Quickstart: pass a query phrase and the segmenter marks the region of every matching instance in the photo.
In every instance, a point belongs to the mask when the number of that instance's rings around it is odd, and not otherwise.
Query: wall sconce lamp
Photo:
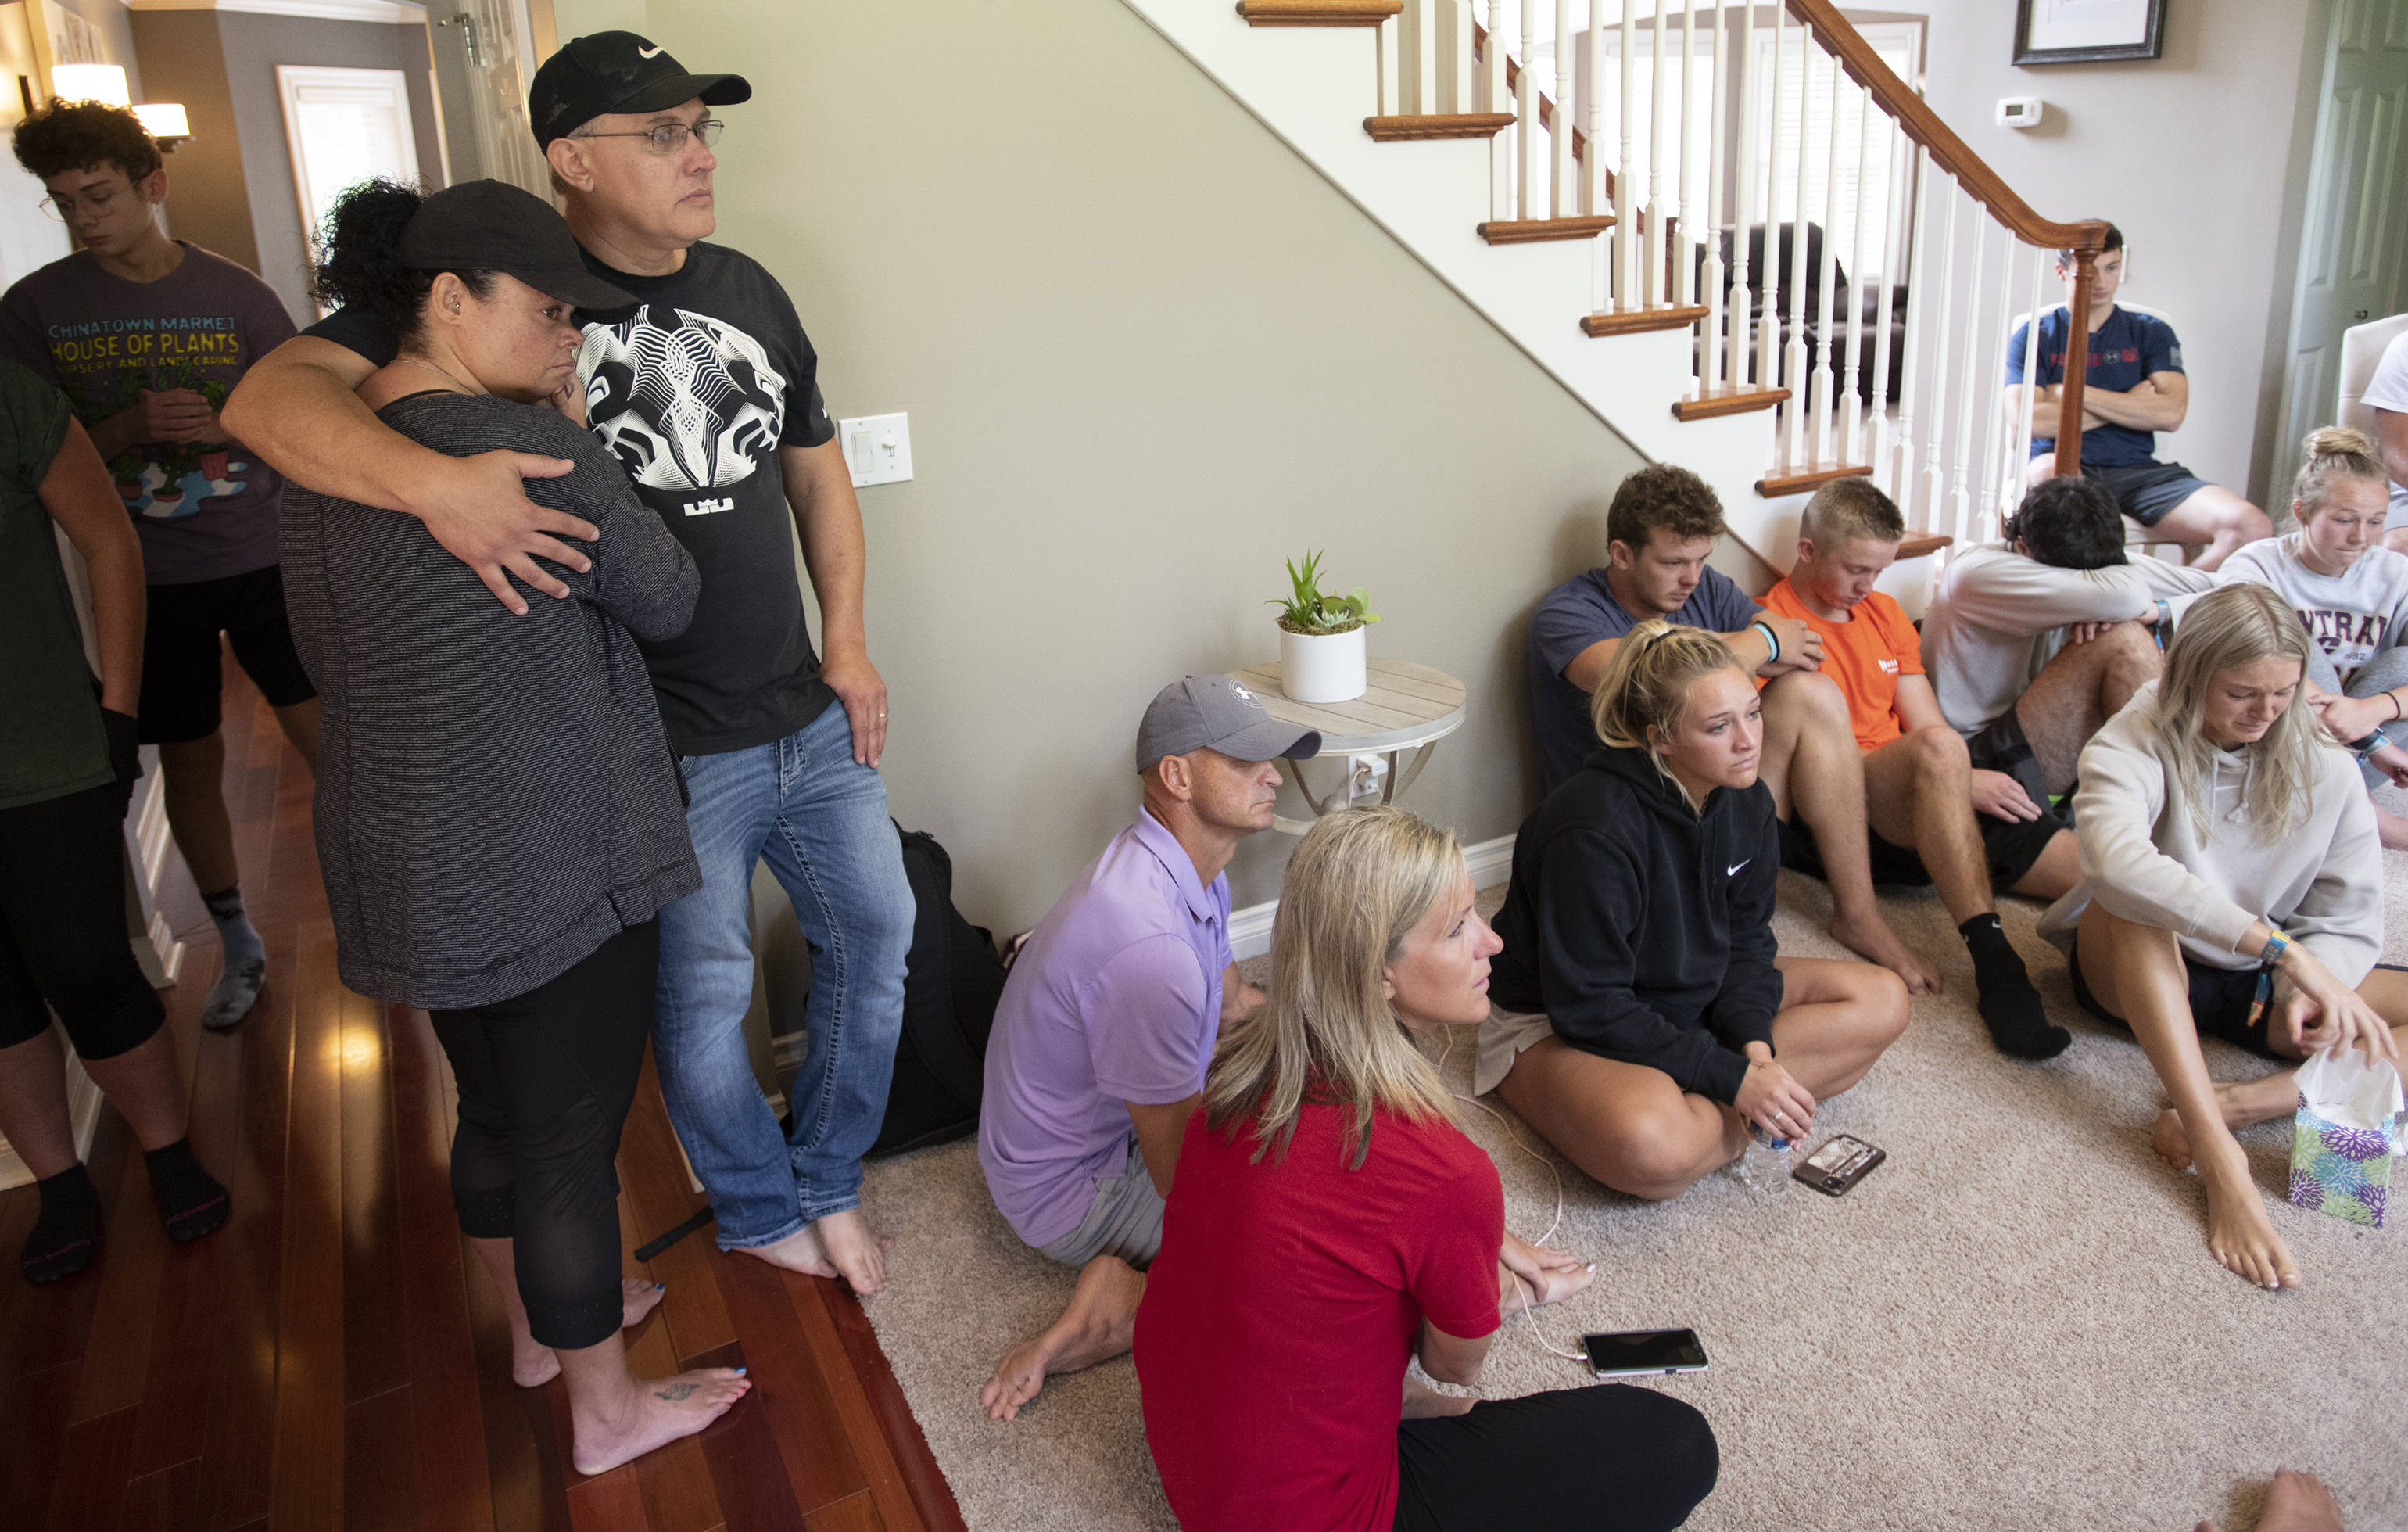
[[[102,64],[62,64],[51,69],[52,93],[65,101],[91,100],[120,107],[130,107],[163,151],[170,152],[192,137],[186,111],[181,104],[165,102],[132,106],[124,69],[120,65]]]

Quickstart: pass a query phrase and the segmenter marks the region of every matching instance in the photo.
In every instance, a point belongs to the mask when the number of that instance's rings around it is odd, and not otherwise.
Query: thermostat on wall
[[[2044,111],[2044,101],[2035,96],[2012,96],[2000,99],[1997,106],[1995,121],[2000,125],[2019,128],[2028,128],[2040,124]]]

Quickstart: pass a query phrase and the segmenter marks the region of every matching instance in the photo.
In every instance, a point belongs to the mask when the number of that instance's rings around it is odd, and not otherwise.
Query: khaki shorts
[[[1158,1252],[1161,1244],[1165,1206],[1145,1166],[1135,1132],[1128,1136],[1126,1160],[1123,1175],[1094,1177],[1095,1198],[1081,1223],[1070,1232],[1038,1249],[1047,1257],[1075,1268],[1082,1267],[1098,1255],[1110,1253],[1143,1270]]]
[[[1518,1055],[1554,1033],[1549,1019],[1542,1014],[1514,1013],[1494,1005],[1489,1016],[1481,1025],[1473,1084],[1475,1094],[1485,1094],[1495,1090],[1508,1074]]]

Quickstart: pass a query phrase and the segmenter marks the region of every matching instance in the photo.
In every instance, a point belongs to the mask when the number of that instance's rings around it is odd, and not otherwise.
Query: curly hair
[[[385,178],[357,182],[340,194],[326,215],[320,236],[320,260],[310,274],[310,296],[329,308],[357,308],[380,319],[397,346],[408,349],[423,329],[423,309],[438,271],[405,267],[399,254],[403,232],[427,196],[417,187]],[[480,301],[491,298],[494,273],[483,270],[454,271]]]
[[[1608,542],[1621,542],[1637,554],[1645,550],[1655,528],[1665,528],[1681,540],[1719,537],[1726,528],[1719,499],[1699,476],[1687,469],[1659,462],[1628,475],[1617,489],[1607,513]]]
[[[165,165],[159,147],[130,108],[92,101],[68,102],[53,96],[44,107],[23,119],[13,130],[12,146],[19,164],[40,180],[68,172],[113,166],[124,171],[130,182],[136,183]]]
[[[2127,563],[2122,515],[2114,497],[2098,481],[2075,474],[2050,478],[2031,487],[2004,528],[2004,539],[2011,543],[2021,539],[2029,556],[2044,565],[2086,571]]]

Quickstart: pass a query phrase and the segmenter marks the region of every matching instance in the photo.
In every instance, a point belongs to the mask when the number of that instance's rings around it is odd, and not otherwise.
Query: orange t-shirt
[[[1894,706],[1899,678],[1926,674],[1920,660],[1920,637],[1898,602],[1884,593],[1874,592],[1853,609],[1850,621],[1836,625],[1809,611],[1784,578],[1763,598],[1762,606],[1805,622],[1824,642],[1826,658],[1820,672],[1839,685],[1847,701],[1859,749],[1869,753],[1900,737],[1904,730]]]

